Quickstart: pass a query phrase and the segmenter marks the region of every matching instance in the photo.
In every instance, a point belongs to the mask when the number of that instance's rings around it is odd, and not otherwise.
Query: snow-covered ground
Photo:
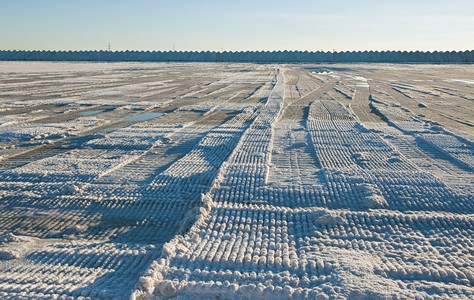
[[[179,299],[415,299],[474,299],[474,96],[474,65],[310,65],[179,63],[94,63],[0,62],[0,299],[142,299],[175,297]]]

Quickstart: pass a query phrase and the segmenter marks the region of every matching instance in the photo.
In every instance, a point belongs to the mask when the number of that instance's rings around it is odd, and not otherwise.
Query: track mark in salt
[[[104,110],[94,110],[92,111],[88,111],[80,112],[80,116],[89,116],[97,114],[106,111]]]

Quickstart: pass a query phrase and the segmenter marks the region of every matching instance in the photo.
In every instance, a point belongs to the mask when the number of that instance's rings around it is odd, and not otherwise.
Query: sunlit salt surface
[[[89,116],[97,114],[102,112],[105,110],[92,110],[94,111],[89,111],[81,112],[80,115],[83,116]]]
[[[450,79],[448,80],[444,80],[448,82],[450,81],[453,82],[459,82],[467,84],[474,85],[474,81],[472,80],[455,79],[454,79]]]
[[[471,85],[448,78],[474,79],[474,65],[384,64],[277,64],[0,62],[0,87],[0,299],[295,299],[474,299],[474,201],[474,123],[472,119],[474,91]],[[81,112],[102,110],[100,114],[80,117]],[[123,120],[144,120],[159,116],[151,121],[127,122]]]
[[[145,121],[153,119],[159,117],[163,115],[162,113],[154,112],[149,112],[151,113],[146,113],[131,117],[124,120],[126,122]]]

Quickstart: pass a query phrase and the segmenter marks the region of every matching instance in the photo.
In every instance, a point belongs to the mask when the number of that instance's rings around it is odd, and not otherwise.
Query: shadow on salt
[[[145,113],[128,118],[123,121],[126,122],[130,122],[141,121],[145,121],[153,119],[159,117],[163,115],[163,113],[153,112],[148,112],[150,113]]]

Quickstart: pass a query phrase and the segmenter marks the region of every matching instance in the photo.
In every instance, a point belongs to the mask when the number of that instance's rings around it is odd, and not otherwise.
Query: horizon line
[[[267,52],[271,53],[276,52],[281,52],[324,53],[353,53],[376,52],[382,53],[385,52],[401,52],[414,53],[418,52],[423,53],[432,53],[436,52],[440,53],[463,52],[470,52],[474,51],[474,49],[458,50],[366,50],[327,50],[329,51],[321,50],[251,50],[132,50],[129,49],[125,50],[83,49],[79,50],[71,50],[41,49],[28,50],[20,49],[0,49],[1,52],[11,51],[22,52],[90,52],[94,51],[101,52],[120,53],[125,52],[158,52],[165,53],[163,52],[180,53],[190,52],[197,53],[231,53],[254,52]]]

